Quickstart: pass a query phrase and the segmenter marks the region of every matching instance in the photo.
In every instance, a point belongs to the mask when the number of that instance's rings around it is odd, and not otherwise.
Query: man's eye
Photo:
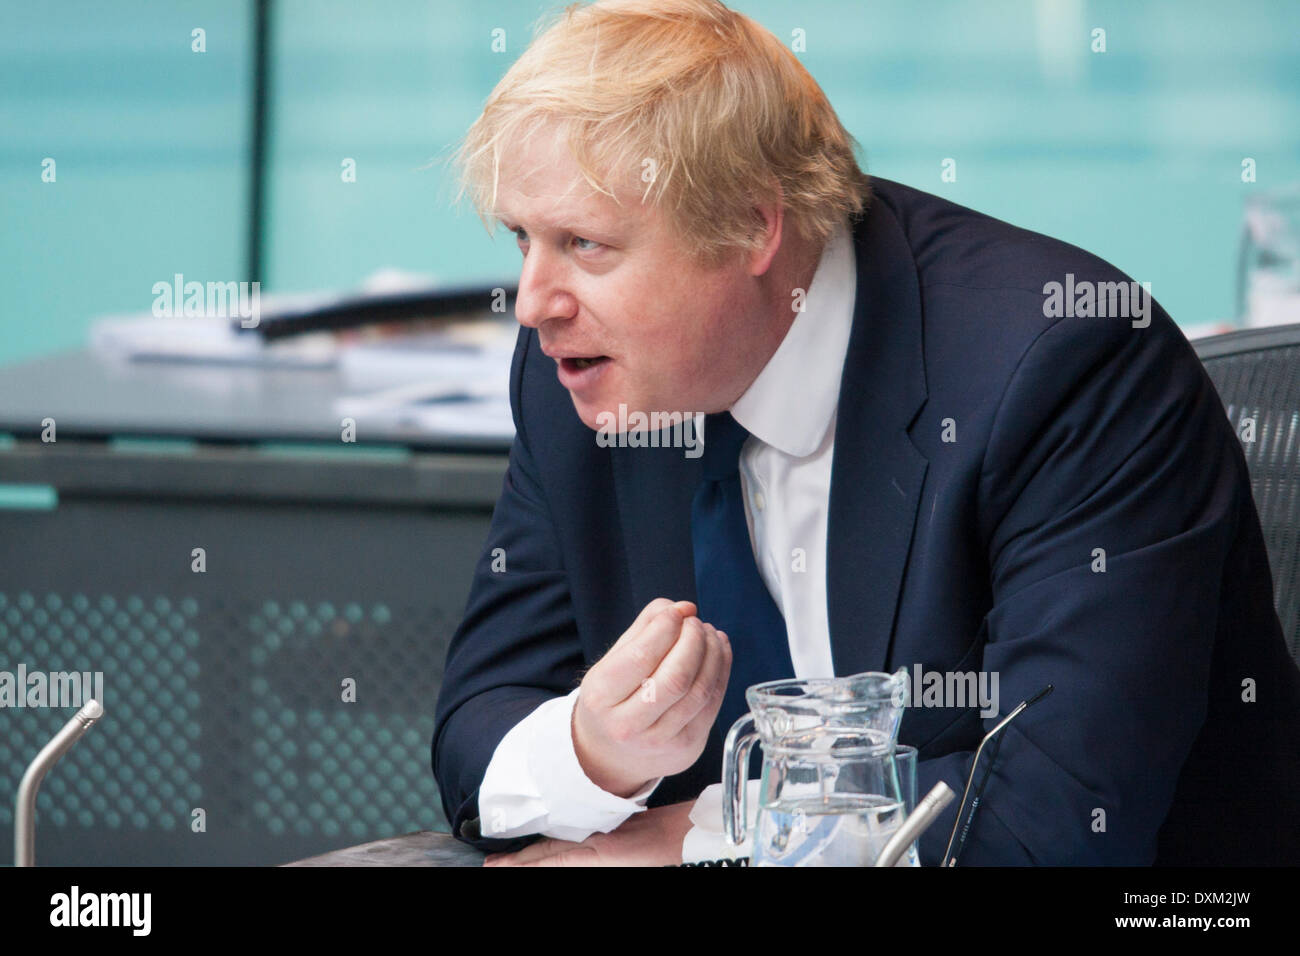
[[[601,245],[601,244],[593,240],[586,239],[581,237],[574,237],[574,243],[591,243],[591,247],[585,247],[583,251],[595,251],[593,250]]]

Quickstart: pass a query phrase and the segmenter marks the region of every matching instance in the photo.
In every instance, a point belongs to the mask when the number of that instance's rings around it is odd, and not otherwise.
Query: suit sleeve
[[[452,834],[487,853],[515,850],[535,839],[535,835],[505,840],[484,837],[478,816],[478,791],[495,749],[508,732],[545,702],[567,694],[579,685],[584,660],[572,611],[567,577],[520,409],[520,384],[530,342],[529,329],[523,329],[515,352],[511,376],[511,397],[516,429],[503,488],[494,512],[486,545],[476,567],[465,615],[451,640],[436,708],[431,762]]]
[[[1126,319],[1060,319],[1041,333],[1019,361],[997,409],[979,480],[980,532],[987,545],[994,605],[986,618],[983,670],[999,677],[1000,716],[983,721],[985,733],[1020,702],[1052,683],[1055,691],[1006,726],[959,864],[1149,865],[1156,855],[1157,833],[1171,805],[1179,773],[1206,718],[1210,668],[1226,567],[1243,494],[1249,494],[1235,438],[1213,386],[1180,331],[1153,301],[1153,322],[1136,329]],[[922,859],[929,866],[940,861],[974,754],[967,750],[920,763],[917,780],[922,794],[940,778],[950,782],[959,798],[922,839]],[[993,742],[981,757],[978,782]]]

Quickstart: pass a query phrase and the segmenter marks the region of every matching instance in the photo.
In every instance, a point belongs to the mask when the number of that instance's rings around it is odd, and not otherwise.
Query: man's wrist
[[[585,752],[577,722],[577,704],[571,712],[570,732],[575,755],[581,770],[594,785],[608,793],[624,799],[630,798],[646,787],[652,778],[644,778],[627,783],[616,774],[607,774]]]

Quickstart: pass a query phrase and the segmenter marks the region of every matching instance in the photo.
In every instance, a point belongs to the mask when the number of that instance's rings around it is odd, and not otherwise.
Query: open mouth
[[[584,357],[568,358],[562,359],[562,363],[571,371],[579,371],[590,368],[608,361],[609,356],[596,356],[592,357]]]

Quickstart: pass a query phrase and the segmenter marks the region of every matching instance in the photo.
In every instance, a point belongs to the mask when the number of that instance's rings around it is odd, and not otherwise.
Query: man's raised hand
[[[651,780],[678,773],[690,767],[704,750],[712,726],[722,702],[731,666],[731,649],[727,636],[698,618],[695,604],[658,598],[648,604],[624,634],[584,676],[573,713],[572,734],[575,751],[583,771],[592,782],[608,792],[627,798]]]

